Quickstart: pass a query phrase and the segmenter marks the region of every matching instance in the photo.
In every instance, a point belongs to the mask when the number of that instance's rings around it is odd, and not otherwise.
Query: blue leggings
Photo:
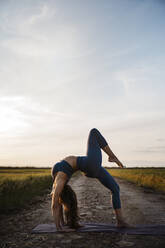
[[[87,149],[87,156],[83,157],[82,156],[82,161],[84,161],[84,163],[82,163],[82,167],[84,167],[82,171],[86,172],[86,176],[93,177],[97,178],[104,186],[111,190],[112,194],[112,198],[113,208],[117,209],[121,208],[120,193],[120,189],[118,185],[112,176],[108,173],[106,169],[101,166],[102,162],[102,157],[101,148],[104,148],[107,144],[106,140],[96,128],[93,128],[89,133]],[[80,158],[80,171],[81,169],[81,156]]]

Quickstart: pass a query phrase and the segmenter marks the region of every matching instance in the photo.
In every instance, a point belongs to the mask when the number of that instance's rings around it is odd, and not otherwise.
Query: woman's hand
[[[62,230],[61,221],[60,210],[61,212],[60,208],[61,208],[60,204],[59,206],[56,206],[52,205],[51,210],[52,208],[52,213],[53,217],[56,227],[57,231],[58,231]]]

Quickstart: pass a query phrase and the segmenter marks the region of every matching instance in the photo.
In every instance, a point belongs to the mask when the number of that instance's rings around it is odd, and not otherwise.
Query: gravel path
[[[51,223],[52,219],[50,209],[51,200],[48,194],[42,197],[36,204],[33,204],[26,209],[22,210],[18,213],[5,216],[0,215],[0,248],[51,248],[73,248],[83,248],[88,247],[93,248],[95,247],[100,248],[102,247],[107,248],[127,247],[142,248],[148,247],[165,248],[165,236],[130,235],[113,233],[78,233],[39,234],[30,234],[31,230],[37,225],[41,223]],[[121,192],[121,197],[123,208],[123,213],[125,217],[130,224],[165,224],[165,195],[163,194],[153,192],[153,191],[138,187],[121,179],[116,179],[120,186]],[[70,180],[70,183],[77,194],[78,200],[80,217],[82,222],[114,223],[116,222],[111,203],[111,196],[109,191],[95,179],[88,178],[79,174]]]

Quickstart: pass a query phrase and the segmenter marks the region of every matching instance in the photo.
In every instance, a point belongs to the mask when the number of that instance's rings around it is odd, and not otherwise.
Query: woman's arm
[[[66,182],[67,182],[68,178],[66,174],[62,172],[58,172],[58,173],[55,180],[53,187],[52,196],[52,202],[51,207],[52,213],[56,226],[57,230],[61,230],[62,229],[61,224],[62,219],[61,214],[62,214],[61,209],[62,206],[61,205],[59,201],[60,196]]]

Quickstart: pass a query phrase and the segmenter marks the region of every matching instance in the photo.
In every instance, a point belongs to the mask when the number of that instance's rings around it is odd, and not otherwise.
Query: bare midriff
[[[68,163],[69,163],[75,172],[77,169],[77,156],[68,156],[63,159],[64,160]]]

